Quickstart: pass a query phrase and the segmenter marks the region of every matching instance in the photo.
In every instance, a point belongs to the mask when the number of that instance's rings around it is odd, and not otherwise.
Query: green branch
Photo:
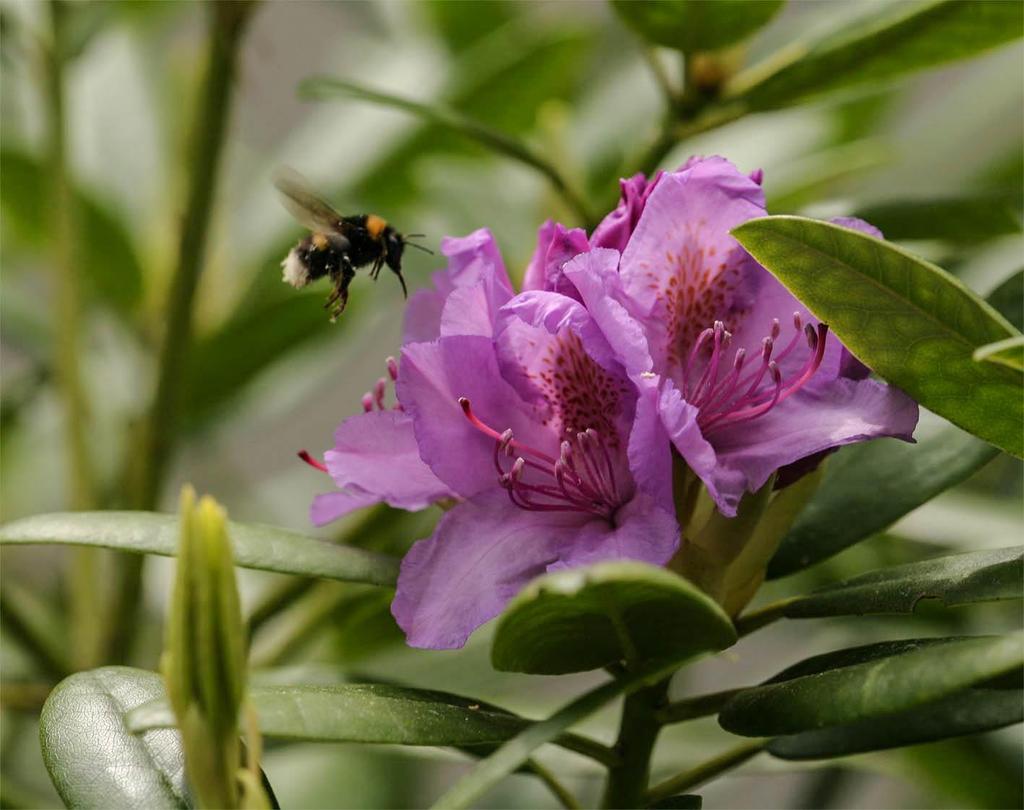
[[[299,95],[308,99],[318,100],[344,96],[378,104],[410,113],[429,123],[452,130],[498,153],[527,165],[543,175],[583,223],[589,227],[596,222],[588,205],[556,166],[525,143],[453,109],[437,104],[429,105],[391,94],[370,89],[354,83],[332,78],[313,78],[300,83]]]
[[[655,786],[648,792],[646,800],[648,806],[669,797],[695,788],[740,765],[755,756],[765,748],[767,741],[760,740],[745,743],[674,777],[669,778]]]
[[[607,808],[640,807],[649,781],[651,755],[661,726],[656,717],[657,712],[664,700],[668,688],[669,678],[657,684],[637,691],[627,696],[623,706],[619,736],[615,748],[621,759],[620,764],[609,769],[608,781],[602,806]]]
[[[693,697],[674,702],[656,712],[656,719],[662,725],[673,724],[712,715],[718,713],[727,701],[743,689],[731,689],[723,691]]]
[[[738,617],[734,622],[739,637],[745,636],[760,629],[765,626],[785,617],[785,610],[797,599],[793,597],[787,597],[750,611]]]
[[[167,326],[160,352],[158,378],[154,400],[144,429],[138,490],[134,499],[136,507],[150,510],[157,505],[164,476],[180,433],[180,404],[191,337],[194,299],[202,269],[219,166],[228,124],[237,55],[244,30],[254,4],[251,0],[210,4],[209,55],[192,140],[193,147],[188,196],[179,244],[178,256],[167,303]],[[123,557],[112,645],[115,657],[123,658],[134,634],[144,557]]]

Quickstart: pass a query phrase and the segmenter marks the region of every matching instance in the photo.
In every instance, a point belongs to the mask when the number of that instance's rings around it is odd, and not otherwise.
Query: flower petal
[[[918,419],[918,405],[901,391],[873,380],[854,380],[839,378],[826,385],[806,387],[761,417],[712,431],[708,437],[715,447],[721,469],[729,472],[715,482],[719,491],[730,490],[728,498],[741,496],[743,490],[754,491],[760,488],[776,469],[828,449],[879,437],[894,437],[910,441]]]
[[[344,491],[338,491],[316,495],[310,507],[309,517],[312,524],[316,526],[322,526],[337,520],[353,511],[379,503],[381,499],[378,495],[360,490],[356,487],[351,487]]]
[[[625,298],[618,270],[620,256],[617,251],[599,248],[576,257],[565,265],[564,272],[579,291],[582,301],[629,374],[633,375],[651,371],[652,362],[646,337],[640,323],[634,319],[620,301]]]
[[[563,265],[575,256],[588,250],[590,246],[585,231],[579,228],[567,229],[562,225],[549,220],[539,229],[537,246],[524,275],[523,284],[523,291],[538,290],[557,292],[571,298],[578,298],[578,294],[572,284],[565,279],[562,272]]]
[[[441,251],[449,260],[446,268],[433,274],[432,279],[434,288],[417,291],[410,299],[407,306],[403,332],[403,342],[423,342],[435,339],[441,332],[442,313],[448,296],[456,289],[475,286],[484,279],[489,279],[489,290],[496,292],[501,289],[511,297],[512,287],[496,244],[490,231],[486,227],[461,238],[448,237],[442,240]]]
[[[335,447],[323,454],[328,471],[340,489],[370,494],[394,507],[412,511],[422,509],[436,501],[452,494],[421,459],[415,437],[412,420],[406,412],[389,410],[358,414],[343,421],[335,432]]]
[[[571,542],[563,545],[557,561],[548,566],[548,571],[581,566],[604,561],[628,559],[663,566],[674,554],[680,543],[679,528],[672,512],[659,507],[651,497],[639,492],[635,497],[619,509],[615,516],[613,525],[604,520],[592,520],[581,527]]]
[[[579,529],[579,515],[522,510],[513,505],[505,492],[494,489],[458,506],[444,515],[430,538],[415,543],[402,562],[392,613],[406,634],[408,645],[439,650],[461,647],[476,628],[500,613],[509,600],[530,580],[543,573],[558,557],[558,549],[568,543]]]
[[[399,400],[412,419],[420,457],[447,486],[461,497],[469,498],[481,490],[495,487],[498,475],[494,465],[495,440],[486,436],[469,423],[459,403],[460,396],[468,398],[476,415],[499,433],[510,427],[518,439],[529,444],[550,443],[550,432],[535,423],[517,393],[500,375],[492,340],[479,336],[446,336],[430,343],[407,344],[403,348],[396,390]]]
[[[730,230],[750,218],[765,214],[763,189],[721,157],[692,162],[684,171],[664,175],[653,190],[621,258],[620,268],[627,309],[640,321],[646,333],[655,371],[678,379],[686,353],[699,333],[717,320],[723,320],[730,329],[754,300],[759,277],[766,274],[730,234]]]
[[[593,247],[609,248],[621,252],[625,249],[644,209],[645,204],[664,173],[659,171],[649,183],[643,174],[639,173],[630,178],[620,180],[621,195],[619,205],[600,222],[592,234],[591,243]]]

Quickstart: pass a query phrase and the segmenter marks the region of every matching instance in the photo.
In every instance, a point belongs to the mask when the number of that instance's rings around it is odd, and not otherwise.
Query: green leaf
[[[1021,375],[1000,365],[974,362],[973,351],[982,345],[1020,335],[1002,316],[947,272],[897,247],[861,233],[829,223],[798,217],[766,217],[749,221],[733,231],[738,241],[799,299],[827,324],[855,355],[885,379],[903,389],[924,406],[983,439],[1019,457],[1024,456],[1024,394]]]
[[[1020,668],[1024,663],[1024,638],[1019,634],[1000,637],[943,638],[897,641],[847,649],[813,657],[785,670],[765,684],[741,691],[727,703],[718,719],[723,729],[746,736],[771,736],[802,732],[896,714],[946,697],[964,689]]]
[[[1021,335],[981,346],[973,352],[974,361],[997,363],[1018,371],[1024,371],[1024,335]]]
[[[821,485],[780,545],[768,568],[768,579],[786,576],[823,560],[881,531],[911,511],[947,489],[963,481],[998,455],[997,449],[952,426],[946,426],[912,444],[889,440],[874,441],[844,448],[827,462]]]
[[[260,730],[264,736],[295,741],[340,742],[456,747],[476,755],[510,739],[534,722],[487,703],[439,691],[406,688],[387,684],[332,684],[328,685],[276,685],[251,687],[248,697],[259,718]],[[161,698],[142,705],[131,711],[126,722],[133,733],[175,726],[175,717],[167,700]],[[615,755],[604,745],[567,733],[552,740],[558,744],[601,762],[615,761]],[[245,718],[238,720],[243,727]]]
[[[986,301],[1013,325],[1017,330],[1024,330],[1024,307],[1022,303],[1024,299],[1024,268],[1011,275],[996,288],[986,297]]]
[[[620,695],[627,695],[666,677],[679,665],[658,663],[641,669],[622,679],[608,682],[575,699],[546,720],[537,722],[522,731],[481,762],[442,796],[433,806],[437,810],[457,810],[471,806],[476,799],[526,762],[536,748],[555,739],[572,726],[597,711]]]
[[[788,617],[799,618],[884,613],[912,613],[921,599],[938,599],[947,607],[979,602],[1022,598],[1021,584],[1024,579],[1024,548],[977,551],[941,557],[919,562],[876,570],[818,590],[807,596],[798,597],[788,604],[782,614]]]
[[[322,742],[349,742],[422,746],[460,746],[504,742],[530,724],[527,720],[473,700],[445,693],[377,684],[341,684],[256,687],[249,689],[249,700],[259,716],[261,733],[267,737]],[[128,718],[128,727],[135,732],[174,725],[174,716],[166,700],[157,700],[137,708]]]
[[[715,602],[684,579],[664,569],[636,562],[607,562],[588,567],[555,572],[534,580],[511,601],[497,624],[492,650],[492,663],[495,669],[540,674],[559,674],[590,670],[616,662],[681,661],[703,652],[724,649],[737,640],[732,622]]]
[[[894,748],[992,730],[1021,722],[1024,718],[1024,691],[1018,689],[976,688],[972,687],[945,698],[931,702],[910,710],[883,717],[872,718],[855,723],[778,737],[768,743],[767,750],[776,757],[789,760],[820,759]]]
[[[940,2],[894,3],[887,12],[858,19],[816,42],[795,44],[737,76],[727,92],[730,97],[738,97],[753,110],[764,110],[792,105],[808,97],[858,85],[869,85],[873,88],[912,72],[973,56],[1019,37],[1024,23],[1024,4],[998,0],[944,0]]]
[[[890,240],[938,240],[961,244],[977,244],[996,237],[1019,233],[1022,229],[1018,198],[1004,194],[986,194],[948,199],[920,200],[899,200],[866,206],[857,210],[854,215],[876,225]]]
[[[391,557],[345,546],[334,545],[284,529],[258,524],[245,524],[229,522],[228,529],[236,565],[241,567],[330,579],[379,585],[395,585],[400,561]],[[54,513],[29,517],[0,526],[0,545],[62,544],[106,547],[122,551],[174,556],[178,545],[178,516],[148,512],[98,512]]]
[[[73,190],[76,234],[80,241],[76,253],[83,276],[97,296],[121,311],[132,311],[140,301],[143,290],[143,272],[128,231],[110,210],[80,187]],[[40,163],[28,155],[5,148],[0,154],[0,170],[4,179],[0,196],[0,207],[19,235],[39,250],[49,250],[47,189],[48,177]]]
[[[745,38],[766,24],[784,5],[783,0],[717,0],[711,3],[704,0],[612,0],[612,4],[618,14],[627,24],[652,43],[687,52],[716,50]]]
[[[40,734],[44,761],[58,792],[68,807],[79,808],[143,807],[148,808],[184,808],[191,807],[184,779],[184,756],[179,736],[175,730],[156,730],[137,736],[128,731],[124,719],[125,713],[164,694],[159,674],[123,667],[105,667],[69,676],[56,687],[44,705],[40,721]]]

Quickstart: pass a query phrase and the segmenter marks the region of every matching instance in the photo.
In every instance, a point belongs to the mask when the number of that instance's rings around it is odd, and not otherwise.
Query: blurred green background
[[[376,211],[436,249],[440,237],[490,227],[515,278],[533,250],[536,229],[548,216],[579,225],[540,175],[457,135],[399,112],[351,100],[303,102],[296,86],[310,76],[334,76],[429,103],[437,100],[504,131],[526,138],[584,192],[593,209],[606,210],[656,131],[665,106],[642,44],[603,2],[264,2],[256,9],[243,39],[195,316],[194,342],[181,385],[182,431],[157,507],[170,510],[181,482],[216,496],[236,519],[310,530],[306,513],[311,496],[330,487],[294,455],[304,447],[318,456],[399,347],[403,300],[393,279],[356,279],[346,315],[331,326],[321,309],[325,287],[297,292],[281,283],[279,261],[302,232],[281,207],[269,178],[279,164],[299,169],[344,213]],[[75,204],[73,259],[81,283],[82,315],[75,341],[84,392],[86,454],[96,483],[93,507],[125,508],[137,470],[140,427],[155,392],[156,364],[186,197],[189,146],[207,47],[206,7],[192,2],[74,3],[64,70],[67,172]],[[835,216],[859,212],[985,294],[1023,264],[1020,228],[1024,51],[1019,42],[972,61],[777,112],[756,114],[679,144],[661,163],[670,168],[693,154],[722,154],[746,171],[761,167],[771,212]],[[59,316],[50,186],[45,46],[51,26],[45,3],[0,3],[2,271],[0,331],[2,457],[0,499],[3,520],[70,508],[68,445],[54,365],[66,324]],[[406,651],[387,613],[387,594],[321,582],[257,631],[253,661],[269,668],[253,680],[327,680],[362,674],[471,694],[538,717],[597,679],[595,675],[555,679],[494,673],[488,665],[486,629],[461,653]],[[1021,731],[1018,726],[998,733],[815,765],[759,760],[703,789],[706,807],[1001,807],[1021,805]],[[1019,540],[1021,465],[1001,456],[971,480],[923,507],[882,535],[792,579],[768,585],[764,598],[879,566],[955,550],[1004,547]],[[271,746],[264,766],[284,807],[426,807],[467,765],[446,751],[303,745]],[[1016,603],[900,621],[886,618],[776,625],[715,660],[693,667],[673,692],[720,689],[752,682],[810,654],[874,639],[882,628],[901,636],[1020,625]],[[36,668],[4,627],[0,806],[59,806],[40,759],[36,712],[53,679]],[[28,549],[3,551],[2,588],[30,605],[60,644],[75,644],[67,573],[74,551]],[[746,63],[887,3],[792,2],[732,58]],[[655,765],[657,779],[728,745],[713,720],[668,728]],[[154,668],[171,568],[155,559],[146,566],[141,638],[130,660]],[[369,534],[377,547],[400,550],[429,531],[433,513],[385,516]],[[550,795],[527,777],[515,776],[487,797],[487,807],[552,806]],[[599,791],[598,773],[560,749],[541,755],[592,801]],[[251,608],[282,584],[273,576],[239,571],[244,599]],[[425,286],[441,259],[409,251],[405,267],[410,290]],[[616,713],[608,710],[584,728],[610,742]],[[110,555],[96,559],[95,582],[110,582],[115,565]],[[903,203],[950,201],[926,211]],[[671,53],[652,57],[673,71]]]

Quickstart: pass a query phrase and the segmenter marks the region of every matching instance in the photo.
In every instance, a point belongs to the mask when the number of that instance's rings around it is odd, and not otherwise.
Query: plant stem
[[[670,680],[666,679],[654,685],[641,689],[626,697],[623,706],[620,730],[616,746],[622,762],[610,769],[602,806],[608,808],[640,807],[648,784],[651,756],[655,742],[661,727],[656,715],[664,702]]]
[[[657,721],[662,725],[678,723],[718,713],[727,701],[743,689],[731,689],[718,692],[701,695],[674,702],[659,710],[656,714]]]
[[[68,486],[70,506],[77,511],[94,507],[94,490],[87,444],[87,403],[81,376],[81,293],[78,269],[75,263],[76,247],[75,203],[69,178],[66,141],[67,125],[64,87],[67,50],[65,22],[68,10],[62,0],[51,0],[50,7],[52,39],[46,62],[46,85],[49,120],[49,162],[52,180],[50,204],[54,269],[57,277],[55,294],[56,376],[64,410],[69,472]],[[75,626],[73,634],[73,657],[79,669],[94,666],[101,654],[103,621],[98,569],[102,553],[95,549],[79,549],[72,552],[68,583],[69,611]]]
[[[554,776],[548,769],[538,763],[534,760],[529,760],[526,766],[533,773],[550,789],[552,793],[566,810],[580,810],[581,806],[572,793],[567,790]]]
[[[648,805],[694,788],[747,761],[764,749],[767,743],[764,739],[745,743],[674,777],[668,779],[653,787],[648,793],[646,799]]]
[[[762,628],[784,617],[786,609],[795,601],[796,597],[788,597],[776,601],[742,615],[735,620],[735,625],[738,636],[742,637]]]
[[[167,326],[160,352],[158,378],[155,396],[143,433],[142,468],[135,503],[138,508],[153,509],[158,505],[160,489],[180,431],[180,405],[191,336],[194,298],[202,268],[219,165],[227,129],[237,56],[244,29],[254,4],[250,0],[210,3],[206,8],[211,15],[207,66],[192,138],[193,150],[187,202],[180,238],[177,265],[172,279],[167,306]],[[123,659],[131,645],[137,616],[144,556],[123,556],[112,645],[115,658]]]

